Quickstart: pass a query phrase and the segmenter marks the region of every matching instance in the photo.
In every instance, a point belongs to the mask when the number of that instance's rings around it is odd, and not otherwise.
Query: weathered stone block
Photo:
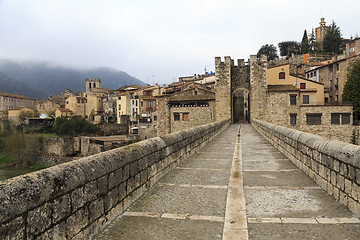
[[[67,194],[54,200],[52,204],[53,206],[53,215],[52,222],[55,223],[56,223],[62,219],[68,217],[71,213],[70,197],[69,194]]]
[[[351,188],[352,184],[351,181],[346,178],[345,179],[345,192],[347,195],[351,195],[352,190],[352,186]]]
[[[337,175],[337,181],[336,179],[337,185],[336,183],[337,188],[338,188],[342,191],[344,191],[345,185],[345,179],[342,175],[338,174]]]
[[[22,239],[24,238],[25,226],[25,222],[23,218],[22,217],[18,217],[13,220],[7,223],[0,224],[0,235],[1,239],[9,240],[14,239]]]
[[[118,192],[119,196],[118,194],[119,201],[123,200],[127,195],[126,189],[127,191],[126,183],[121,183],[118,188]]]
[[[351,166],[353,165],[348,165],[348,173],[346,177],[352,181],[354,181],[355,183],[356,177],[356,172],[355,167]]]
[[[73,238],[76,234],[80,232],[80,230],[89,224],[88,218],[89,220],[89,214],[88,209],[82,208],[80,209],[69,217],[66,221],[66,234],[69,239]]]
[[[146,169],[146,168],[148,165],[148,160],[145,156],[145,158],[139,159],[138,162],[138,171],[142,171],[142,170]]]
[[[345,163],[341,162],[340,161],[340,166],[339,173],[343,176],[347,176],[348,172],[347,169],[347,165]]]
[[[84,201],[85,203],[88,202],[95,200],[99,194],[99,192],[97,187],[97,183],[96,181],[92,181],[88,183],[84,186]]]
[[[120,185],[120,184],[123,180],[123,169],[120,169],[116,170],[116,171],[109,174],[109,180],[108,178],[109,184],[109,189],[113,189],[115,187]]]
[[[104,215],[105,211],[104,210],[104,205],[103,198],[101,197],[91,202],[89,206],[89,212],[90,222],[92,222],[96,219],[103,215]]]
[[[337,177],[336,176],[336,172],[332,171],[331,172],[331,181],[330,181],[332,185],[336,186],[336,181]]]
[[[359,202],[360,200],[360,189],[359,185],[358,185],[354,183],[353,182],[352,188],[351,195],[355,200]]]
[[[112,208],[116,206],[119,201],[119,192],[118,188],[114,188],[105,196],[104,201],[104,208],[105,212],[107,212]]]
[[[129,167],[130,167],[130,177],[131,177],[135,176],[138,172],[138,167],[137,162],[132,162]]]
[[[128,180],[128,179],[130,175],[130,167],[131,166],[127,165],[123,167],[123,176],[122,174],[123,178],[122,180],[123,182],[127,180]]]
[[[49,202],[29,212],[27,218],[27,235],[28,237],[32,237],[44,231],[51,225],[52,221],[52,206]]]
[[[104,175],[106,176],[101,177],[95,181],[97,181],[97,188],[99,192],[99,194],[103,194],[102,195],[107,193],[108,191],[108,175]]]
[[[83,207],[84,203],[85,203],[84,194],[84,189],[85,188],[81,187],[76,189],[71,193],[71,203],[73,212],[77,211],[79,208]]]
[[[37,240],[46,240],[51,239],[62,240],[66,240],[66,226],[65,222],[61,222],[42,234],[36,237]]]
[[[340,172],[340,162],[337,160],[335,160],[334,163],[334,169],[333,167],[334,171],[339,172]]]

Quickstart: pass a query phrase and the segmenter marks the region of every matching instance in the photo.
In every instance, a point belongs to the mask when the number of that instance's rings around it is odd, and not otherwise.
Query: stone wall
[[[154,138],[63,164],[0,182],[0,235],[4,239],[88,239],[91,235],[95,234],[100,227],[117,215],[121,213],[142,194],[156,183],[161,177],[185,158],[195,152],[213,138],[219,132],[228,125],[229,121],[225,120],[220,122],[212,123],[163,136]]]
[[[126,123],[120,124],[104,124],[100,126],[101,129],[104,133],[104,135],[124,135],[128,134],[129,130],[129,128],[127,122]],[[128,116],[122,116],[121,115],[122,119],[127,119]]]
[[[353,139],[353,144],[358,145],[360,145],[360,126],[354,126]]]
[[[266,97],[268,100],[266,104],[266,111],[261,114],[261,117],[256,118],[274,124],[296,129],[302,131],[319,135],[330,139],[342,141],[349,143],[353,143],[353,132],[352,117],[353,119],[352,111],[353,113],[352,106],[348,105],[316,105],[308,106],[300,105],[298,94],[298,92],[294,91],[273,92],[267,91]],[[339,113],[350,114],[350,122],[347,124],[331,124],[331,113]],[[321,124],[315,125],[307,124],[307,114],[313,114],[317,113],[321,114]],[[296,105],[290,105],[290,95],[296,95]],[[290,124],[290,114],[296,114],[296,124]]]
[[[294,163],[298,167],[302,170],[314,180],[325,190],[336,199],[346,206],[359,217],[360,215],[360,147],[355,145],[337,141],[328,140],[319,136],[279,126],[252,119],[252,126],[273,145]]]
[[[205,124],[210,122],[214,122],[215,120],[214,112],[215,105],[215,101],[209,101],[209,106],[199,107],[174,107],[170,108],[170,120],[171,132],[181,131],[180,130]],[[176,121],[174,119],[174,113],[176,113],[180,114],[180,120]],[[183,115],[184,113],[188,113],[188,120],[184,120]]]

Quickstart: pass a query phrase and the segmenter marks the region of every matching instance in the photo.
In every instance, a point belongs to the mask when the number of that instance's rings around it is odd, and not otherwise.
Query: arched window
[[[279,79],[285,79],[286,74],[284,73],[286,72],[280,72],[279,75]]]

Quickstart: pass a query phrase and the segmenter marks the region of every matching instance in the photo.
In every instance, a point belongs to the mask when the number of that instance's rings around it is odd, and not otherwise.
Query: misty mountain
[[[53,65],[49,63],[25,62],[18,62],[7,60],[0,60],[0,92],[4,92],[23,95],[38,99],[44,99],[51,95],[58,95],[67,88],[70,88],[73,92],[85,91],[85,82],[86,78],[100,78],[102,82],[102,88],[117,89],[125,85],[136,84],[144,87],[146,84],[124,72],[114,69],[106,67],[101,67],[84,70],[58,66]]]

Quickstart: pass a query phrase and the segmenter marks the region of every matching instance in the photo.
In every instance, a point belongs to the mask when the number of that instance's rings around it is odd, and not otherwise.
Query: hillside
[[[51,95],[58,95],[67,88],[70,88],[73,92],[84,91],[85,89],[85,78],[100,78],[102,82],[102,88],[117,89],[125,85],[136,84],[142,86],[146,84],[124,72],[118,70],[105,67],[94,68],[85,70],[75,69],[65,67],[55,66],[48,63],[36,63],[34,62],[20,63],[8,60],[0,60],[0,92],[5,92],[23,95],[38,99],[43,99]]]

